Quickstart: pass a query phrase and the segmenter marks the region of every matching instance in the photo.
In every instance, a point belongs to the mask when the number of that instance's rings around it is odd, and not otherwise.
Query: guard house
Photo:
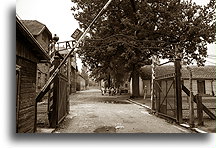
[[[49,61],[49,57],[47,53],[30,32],[16,16],[16,132],[19,133],[32,133],[36,131],[37,111],[37,104],[35,99],[36,95],[36,81],[37,67],[37,63],[39,63],[42,61]]]

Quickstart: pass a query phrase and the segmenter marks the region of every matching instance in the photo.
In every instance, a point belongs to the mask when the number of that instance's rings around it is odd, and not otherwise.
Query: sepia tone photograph
[[[64,133],[95,134],[121,134],[170,133],[193,134],[216,133],[215,117],[216,113],[216,66],[215,25],[216,21],[215,10],[215,0],[93,0],[16,0],[16,110],[16,129],[15,133],[60,134]]]

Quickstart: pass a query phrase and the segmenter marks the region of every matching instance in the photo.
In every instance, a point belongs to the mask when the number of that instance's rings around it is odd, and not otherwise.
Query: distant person
[[[101,88],[102,95],[104,95],[105,90],[103,86]]]
[[[104,93],[105,95],[107,91],[107,88],[105,86]]]
[[[108,94],[111,95],[111,88],[109,86],[108,90]]]
[[[115,95],[114,94],[114,90],[115,91],[113,87],[111,89],[111,96]]]
[[[116,91],[115,93],[118,94],[119,92],[119,86],[118,88],[117,86]]]
[[[118,94],[117,93],[117,88],[114,87],[114,95]]]

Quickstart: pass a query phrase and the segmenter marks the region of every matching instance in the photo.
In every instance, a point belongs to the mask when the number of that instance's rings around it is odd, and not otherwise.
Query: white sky
[[[79,27],[77,21],[73,18],[72,13],[70,9],[72,5],[72,4],[71,0],[17,0],[16,3],[16,12],[21,19],[26,20],[37,20],[46,25],[48,28],[52,33],[53,34],[57,34],[59,37],[59,41],[61,41],[72,40],[71,35],[77,27],[78,29]],[[210,45],[209,47],[208,54],[216,56],[215,47],[215,45]],[[208,0],[192,0],[194,1],[198,4],[203,5],[208,3]],[[212,63],[216,63],[216,58],[212,59],[213,58],[207,60],[212,62]],[[81,68],[80,64],[80,60],[79,59],[78,64],[79,69]]]
[[[72,40],[71,36],[73,32],[74,32],[76,28],[80,28],[77,22],[74,18],[70,9],[72,5],[72,4],[71,0],[17,0],[16,3],[16,12],[21,19],[24,20],[36,20],[44,24],[45,24],[52,34],[57,34],[58,37],[59,35],[59,41],[63,41]],[[78,69],[80,71],[82,66],[81,61],[78,57],[77,59]]]
[[[71,40],[72,38],[70,37],[74,30],[79,27],[78,23],[75,20],[72,15],[72,13],[70,9],[72,5],[72,4],[71,0],[17,0],[16,3],[16,13],[22,18],[20,19],[31,20],[37,20],[46,25],[50,31],[54,34],[57,34],[59,37],[59,41]]]

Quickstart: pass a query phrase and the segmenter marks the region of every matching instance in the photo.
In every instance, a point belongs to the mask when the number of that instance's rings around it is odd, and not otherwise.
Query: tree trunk
[[[132,97],[139,97],[139,72],[136,70],[135,69],[132,73]]]

